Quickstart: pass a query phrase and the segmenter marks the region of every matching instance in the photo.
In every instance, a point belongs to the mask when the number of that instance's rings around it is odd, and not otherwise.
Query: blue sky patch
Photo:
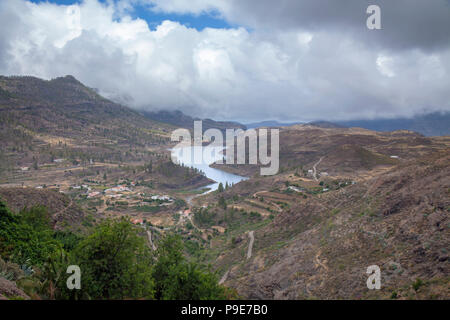
[[[232,28],[236,26],[230,24],[219,16],[218,12],[204,13],[199,15],[187,14],[176,14],[151,11],[151,6],[135,5],[133,11],[128,14],[133,18],[140,18],[148,22],[149,28],[153,30],[164,21],[167,20],[175,21],[190,28],[194,28],[198,30],[202,30],[205,28]],[[28,0],[34,3],[39,3],[46,2],[63,5],[70,5],[79,3],[83,0]],[[98,0],[104,4],[107,0]]]

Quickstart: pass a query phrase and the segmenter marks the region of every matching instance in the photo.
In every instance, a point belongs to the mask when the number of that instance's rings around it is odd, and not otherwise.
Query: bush
[[[194,300],[217,299],[225,299],[226,295],[225,288],[219,285],[214,274],[207,272],[202,272],[197,264],[187,262],[183,254],[183,244],[179,236],[175,235],[164,238],[157,251],[158,259],[153,271],[153,276],[155,280],[155,298],[165,300]]]
[[[97,299],[151,298],[153,298],[153,281],[151,277],[151,268],[152,260],[144,239],[137,234],[137,230],[126,218],[115,221],[109,220],[97,226],[92,234],[78,244],[74,251],[74,264],[80,266],[82,273],[82,291],[87,294],[90,298]]]
[[[412,286],[415,291],[417,292],[422,285],[424,284],[422,280],[419,278],[417,278],[415,282],[414,282]]]
[[[90,235],[84,236],[65,231],[52,231],[49,215],[46,210],[40,207],[22,211],[19,215],[13,214],[0,200],[0,256],[6,261],[0,260],[0,274],[14,280],[21,279],[21,283],[27,287],[26,292],[34,296],[47,299],[123,299],[127,298],[138,299],[216,299],[233,298],[237,294],[219,285],[215,274],[203,271],[199,265],[187,261],[184,255],[184,246],[179,236],[166,236],[160,244],[155,256],[148,246],[145,238],[139,235],[140,230],[125,218],[114,220],[107,220],[93,228]],[[66,284],[68,276],[66,272],[69,265],[78,265],[81,270],[81,290],[68,290]],[[196,253],[200,247],[198,243],[191,241],[187,249],[192,253]]]
[[[0,255],[5,258],[19,264],[42,265],[50,254],[56,250],[61,245],[53,237],[53,232],[50,219],[46,209],[42,207],[35,207],[28,210],[22,210],[20,214],[16,215],[9,211],[3,202],[0,201]]]

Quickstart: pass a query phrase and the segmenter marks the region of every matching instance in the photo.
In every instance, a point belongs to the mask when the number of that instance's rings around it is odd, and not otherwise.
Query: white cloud
[[[0,5],[0,19],[5,27],[0,30],[0,73],[32,75],[48,78],[71,74],[89,86],[99,88],[105,96],[123,101],[134,107],[144,109],[181,109],[187,113],[203,117],[244,120],[278,119],[283,120],[343,119],[376,116],[408,116],[423,111],[450,110],[448,89],[450,82],[450,52],[448,48],[430,53],[415,49],[396,51],[371,46],[350,35],[334,29],[313,31],[299,28],[248,31],[244,28],[224,29],[204,28],[202,32],[173,21],[164,21],[152,31],[143,19],[133,19],[127,15],[133,3],[140,0],[112,2],[106,5],[94,0],[85,0],[82,4],[69,7],[46,3],[32,4],[23,0],[1,0]],[[166,1],[156,2],[156,10],[199,13],[210,10],[218,10],[225,15],[232,10],[230,1],[211,2],[206,0],[190,1]]]
[[[391,78],[395,76],[395,74],[392,69],[392,67],[394,62],[395,61],[391,58],[383,55],[379,55],[377,58],[376,62],[378,69],[380,72],[382,74],[386,76]]]

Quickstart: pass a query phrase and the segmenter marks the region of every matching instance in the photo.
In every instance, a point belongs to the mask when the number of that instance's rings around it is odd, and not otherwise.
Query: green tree
[[[180,237],[176,235],[172,235],[164,238],[158,249],[157,254],[158,259],[153,270],[153,276],[155,280],[155,298],[163,300],[194,300],[217,299],[225,299],[226,295],[225,287],[219,286],[215,275],[209,272],[205,272],[201,271],[198,265],[193,263],[189,263],[183,255],[183,250],[184,246]]]
[[[123,218],[119,220],[108,220],[97,226],[93,233],[80,243],[75,250],[75,256],[74,263],[80,266],[82,273],[82,291],[91,298],[96,299],[152,298],[153,298],[153,282],[151,274],[152,257],[143,237],[139,236],[136,228],[127,219]]]
[[[219,193],[223,192],[224,191],[224,187],[222,183],[219,183],[218,188],[219,189],[217,189]]]
[[[10,211],[3,202],[0,201],[0,255],[7,259],[19,264],[35,265],[40,266],[46,261],[47,257],[59,247],[59,243],[53,237],[53,231],[51,227],[51,223],[46,209],[42,207],[34,207],[28,210],[22,210],[20,214],[15,214]]]
[[[224,209],[224,211],[227,207],[226,201],[225,200],[223,196],[220,196],[219,199],[218,205]]]
[[[31,226],[36,230],[49,230],[52,226],[51,220],[51,216],[48,212],[46,208],[42,206],[36,206],[29,209],[25,209],[20,212],[21,217],[23,222]]]
[[[48,256],[47,261],[42,265],[41,271],[38,275],[40,282],[40,294],[49,299],[77,299],[81,298],[80,293],[76,290],[69,290],[66,284],[67,276],[67,267],[72,264],[70,261],[70,256],[64,249],[60,248]]]

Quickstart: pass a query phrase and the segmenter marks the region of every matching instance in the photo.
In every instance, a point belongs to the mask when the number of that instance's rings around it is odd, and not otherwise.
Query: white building
[[[107,189],[106,188],[105,193],[113,193],[130,191],[132,190],[125,186],[118,186],[113,188]]]
[[[94,192],[92,192],[88,194],[88,198],[90,198],[100,195],[100,192],[96,191]]]

